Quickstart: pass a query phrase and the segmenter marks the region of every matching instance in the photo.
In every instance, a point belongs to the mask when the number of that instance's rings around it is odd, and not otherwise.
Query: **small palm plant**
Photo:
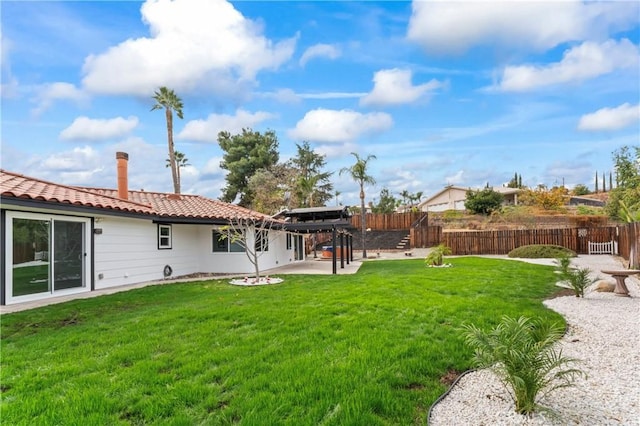
[[[571,268],[571,258],[564,256],[556,259],[556,272],[559,274],[561,281],[567,283],[574,292],[576,297],[584,297],[585,289],[598,280],[589,277],[591,270],[588,268]]]
[[[579,268],[574,270],[569,273],[566,279],[571,286],[574,291],[576,297],[584,297],[585,289],[598,280],[596,279],[592,279],[589,275],[591,271],[590,269],[585,267],[586,268]]]
[[[451,254],[451,250],[447,245],[441,244],[432,249],[426,257],[424,262],[429,266],[443,266],[443,256]]]
[[[561,350],[557,350],[553,347],[561,338],[564,331],[561,325],[523,317],[517,318],[503,317],[501,322],[491,331],[486,332],[473,325],[463,326],[465,342],[475,350],[474,361],[479,367],[492,369],[497,374],[515,402],[516,411],[521,414],[530,414],[543,407],[537,402],[544,396],[557,389],[572,386],[576,378],[584,374],[580,370],[567,367],[578,360],[563,356]]]
[[[568,281],[569,276],[570,276],[572,271],[571,266],[571,260],[567,255],[559,257],[555,260],[556,266],[556,271],[560,277],[561,281]]]

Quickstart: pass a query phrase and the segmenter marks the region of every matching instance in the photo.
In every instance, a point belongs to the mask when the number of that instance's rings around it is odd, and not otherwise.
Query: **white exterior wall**
[[[435,212],[449,210],[465,210],[464,203],[466,199],[466,190],[462,190],[455,188],[450,188],[431,199],[426,201],[421,207],[422,211],[426,211]]]
[[[247,256],[246,252],[235,252],[227,253],[213,252],[212,245],[213,245],[212,232],[216,227],[203,227],[199,233],[200,269],[198,272],[209,273],[231,273],[254,274],[255,268]],[[294,262],[294,249],[286,250],[286,232],[271,231],[269,239],[269,249],[259,256],[258,263],[261,271],[267,270]],[[253,240],[248,243],[254,245]],[[207,229],[206,233],[203,229]]]
[[[172,249],[158,249],[157,232],[157,225],[150,220],[140,219],[109,217],[105,217],[95,222],[95,228],[102,228],[102,233],[95,236],[95,288],[99,289],[154,280],[164,279],[163,272],[165,265],[169,265],[173,271],[172,276],[176,276],[199,272],[199,246],[193,243],[199,238],[199,227],[195,225],[185,225],[175,224],[171,225],[172,233]]]
[[[198,272],[209,273],[226,273],[253,274],[255,269],[245,253],[213,253],[212,231],[216,228],[210,225],[171,224],[172,249],[158,249],[158,225],[149,219],[99,215],[94,218],[94,228],[101,231],[92,234],[90,224],[90,216],[64,212],[64,217],[59,211],[39,209],[31,212],[17,214],[33,217],[48,217],[52,214],[61,219],[83,216],[86,226],[87,278],[85,287],[69,290],[68,293],[90,290],[91,274],[91,261],[94,265],[93,276],[95,290],[163,279],[165,264],[170,266],[174,277]],[[269,249],[259,257],[259,270],[264,271],[294,262],[295,257],[294,248],[286,249],[286,233],[282,231],[271,231],[269,241]],[[11,263],[11,253],[9,249],[3,254],[9,271]],[[7,211],[7,235],[11,236],[10,221],[13,213]],[[11,248],[10,240],[3,235],[5,247]],[[90,247],[92,236],[94,250],[92,259]],[[18,303],[23,300],[9,300],[8,302]],[[1,277],[4,285],[7,277]],[[39,298],[51,296],[38,295]]]

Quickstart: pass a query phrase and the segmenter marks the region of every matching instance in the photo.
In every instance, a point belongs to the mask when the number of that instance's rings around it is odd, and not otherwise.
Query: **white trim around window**
[[[158,245],[158,249],[172,249],[172,229],[171,225],[165,224],[158,224],[157,233],[158,238],[157,241]]]

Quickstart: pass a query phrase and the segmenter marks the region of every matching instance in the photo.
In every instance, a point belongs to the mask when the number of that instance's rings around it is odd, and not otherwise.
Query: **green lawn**
[[[541,301],[555,292],[553,268],[512,261],[474,258],[454,258],[452,268],[426,268],[421,260],[406,260],[365,262],[357,275],[286,276],[283,284],[258,287],[236,287],[217,281],[157,286],[2,316],[2,361],[0,418],[5,425],[93,425],[136,424],[189,425],[200,424],[287,425],[391,425],[424,424],[429,407],[446,388],[439,380],[450,370],[463,371],[470,367],[471,351],[465,347],[457,327],[470,321],[481,327],[496,325],[502,315],[528,315],[563,321],[560,316],[544,308]]]

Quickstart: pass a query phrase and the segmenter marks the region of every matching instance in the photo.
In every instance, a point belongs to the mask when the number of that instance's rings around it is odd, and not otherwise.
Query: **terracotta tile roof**
[[[161,217],[173,218],[220,219],[269,219],[269,216],[243,207],[213,199],[206,198],[198,195],[163,193],[143,191],[128,191],[129,199],[138,203],[149,204],[151,205],[155,214]],[[89,191],[110,196],[117,196],[117,189],[93,188],[85,188]]]
[[[124,200],[111,196],[96,193],[85,189],[58,184],[6,171],[0,169],[0,194],[4,197],[27,199],[98,208],[148,214],[152,212],[152,205]]]
[[[271,219],[270,216],[239,206],[196,195],[164,193],[141,191],[129,191],[129,200],[124,200],[118,197],[118,193],[116,189],[78,187],[62,185],[6,171],[0,169],[0,193],[2,197],[13,198],[19,198],[75,205],[144,214],[168,218],[217,219]]]

